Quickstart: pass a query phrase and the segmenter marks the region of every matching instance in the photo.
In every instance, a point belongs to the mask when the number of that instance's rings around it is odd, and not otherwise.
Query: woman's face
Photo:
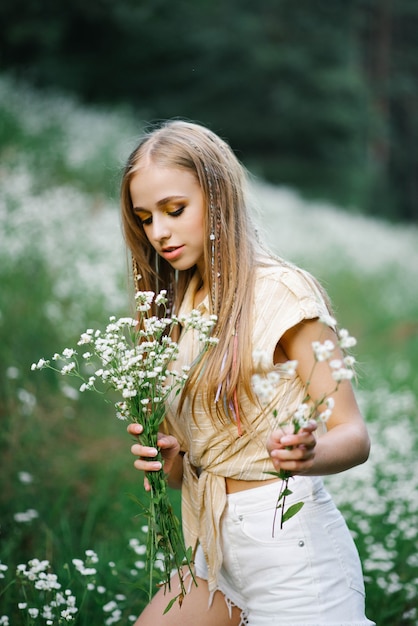
[[[165,259],[177,270],[185,270],[197,265],[199,272],[204,280],[204,263],[203,259],[205,234],[204,229],[204,216],[206,208],[203,193],[196,178],[190,171],[178,168],[164,167],[151,162],[139,169],[132,179],[130,185],[130,193],[134,212],[141,221],[147,238],[158,254]]]

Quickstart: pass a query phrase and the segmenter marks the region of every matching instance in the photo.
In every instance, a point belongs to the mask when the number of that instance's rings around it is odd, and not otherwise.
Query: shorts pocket
[[[254,542],[264,545],[275,545],[287,543],[294,544],[304,539],[302,530],[296,516],[285,522],[282,528],[280,528],[281,512],[280,508],[276,510],[270,507],[269,508],[248,512],[238,516],[239,519],[241,532],[249,539]]]
[[[338,519],[330,523],[325,525],[325,531],[327,532],[331,546],[343,572],[348,585],[352,589],[359,592],[364,596],[365,591],[361,563],[356,546],[348,528],[342,515],[338,511]]]

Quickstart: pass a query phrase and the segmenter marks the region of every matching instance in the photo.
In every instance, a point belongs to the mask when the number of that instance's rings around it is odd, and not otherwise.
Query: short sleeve
[[[317,283],[310,274],[296,267],[286,265],[260,269],[256,281],[254,301],[253,336],[254,340],[253,349],[263,351],[268,359],[272,361],[275,347],[285,332],[304,320],[331,317],[324,297]]]

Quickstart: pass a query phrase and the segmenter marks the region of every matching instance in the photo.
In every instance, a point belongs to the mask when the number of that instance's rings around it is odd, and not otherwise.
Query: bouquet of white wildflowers
[[[173,326],[181,324],[184,333],[193,330],[197,333],[202,346],[199,358],[208,347],[217,341],[211,335],[216,317],[204,318],[195,309],[188,317],[157,317],[151,314],[152,302],[166,310],[166,292],[162,291],[157,295],[152,292],[137,292],[135,296],[139,319],[111,317],[105,331],[89,329],[82,334],[78,342],[81,354],[75,349],[67,348],[60,354],[56,354],[49,360],[42,359],[32,365],[32,369],[49,368],[62,374],[77,377],[82,381],[80,391],[94,390],[104,394],[106,390],[116,391],[121,396],[116,403],[117,418],[141,424],[144,431],[138,438],[142,445],[158,448],[157,444],[158,432],[165,416],[166,404],[173,393],[178,394],[186,381],[191,364],[178,372],[171,366],[177,357],[179,346],[171,337]],[[173,570],[179,572],[180,588],[177,598],[181,602],[186,592],[184,579],[189,573],[195,582],[191,564],[191,550],[185,547],[180,523],[173,510],[167,491],[167,477],[162,470],[148,473],[150,488],[150,499],[147,511],[148,530],[147,539],[147,563],[149,574],[149,599],[152,595],[156,583],[170,589],[170,580]],[[156,460],[163,461],[159,451]],[[158,571],[159,581],[154,581]],[[166,611],[172,606],[173,602],[168,605]]]
[[[351,380],[354,376],[355,357],[347,353],[348,349],[356,345],[356,339],[350,335],[346,329],[340,329],[337,334],[338,339],[336,344],[328,339],[323,342],[317,341],[312,343],[314,362],[312,370],[304,387],[303,401],[289,414],[286,410],[276,406],[272,410],[273,416],[278,419],[277,427],[295,434],[311,422],[326,424],[331,415],[334,407],[334,394],[343,380]],[[303,507],[304,502],[297,502],[285,509],[286,497],[293,493],[288,484],[293,474],[287,470],[267,472],[282,480],[281,484],[273,524],[273,536],[275,526],[276,514],[280,509],[280,528]],[[276,391],[276,387],[280,379],[280,371],[275,370],[265,375],[256,372],[252,378],[252,387],[261,404],[267,407],[273,402]],[[336,385],[321,397],[315,400],[311,397],[309,389],[311,377],[318,362],[326,362],[330,368],[332,377]],[[296,376],[297,361],[289,361],[281,365],[281,371],[289,375]],[[336,322],[330,315],[319,320],[327,326],[336,327]],[[262,366],[263,354],[253,354],[255,362]],[[344,355],[341,359],[334,356],[337,349]],[[287,402],[285,397],[282,402]]]

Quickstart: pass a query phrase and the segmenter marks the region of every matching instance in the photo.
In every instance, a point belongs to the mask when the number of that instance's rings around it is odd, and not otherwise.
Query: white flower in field
[[[111,601],[110,601],[102,607],[104,612],[110,612],[116,609],[117,609],[117,605],[115,601],[113,600]]]
[[[33,509],[28,509],[27,511],[23,512],[15,513],[14,516],[15,521],[19,523],[28,523],[37,518],[39,515],[37,511]]]
[[[7,368],[6,373],[7,378],[8,378],[11,380],[17,380],[15,379],[19,378],[20,372],[18,368],[13,366],[11,366]]]
[[[122,602],[126,600],[126,596],[123,594],[117,594],[115,597],[116,600]]]
[[[70,609],[66,609],[62,611],[61,612],[61,617],[67,621],[73,621],[74,618],[73,617],[74,611]]]
[[[92,334],[87,331],[81,335],[77,345],[82,345],[89,344],[93,342],[93,339]]]
[[[134,565],[138,570],[145,569],[145,562],[143,561],[135,561]],[[135,574],[137,573],[135,570]]]
[[[60,589],[61,586],[57,579],[56,575],[51,573],[47,574],[43,572],[41,572],[38,579],[34,585],[35,589],[43,591],[50,591],[54,589]]]
[[[27,602],[20,602],[22,603],[18,603],[18,608],[21,610],[23,610],[27,608]]]
[[[42,369],[46,366],[48,365],[49,361],[46,360],[42,358],[40,359],[39,359],[37,363],[33,363],[31,366],[31,370]]]
[[[155,297],[155,303],[158,305],[163,305],[167,304],[167,290],[161,290],[159,294]]]
[[[40,609],[32,607],[34,608],[29,608],[28,611],[29,615],[34,619],[35,619],[38,617],[39,613],[39,610]]]
[[[63,351],[62,355],[67,359],[69,359],[76,355],[76,351],[74,349],[70,348],[65,348]]]
[[[357,341],[354,337],[350,335],[347,329],[340,329],[338,333],[339,340],[339,344],[341,348],[346,349],[353,347],[356,345]]]
[[[1,563],[1,560],[0,562],[0,579],[6,578],[3,572],[4,572],[8,570],[8,566],[4,564]]]
[[[331,356],[335,348],[334,343],[330,340],[325,340],[324,344],[318,341],[312,342],[312,346],[314,353],[315,358],[318,362],[322,362],[328,360]]]
[[[18,474],[18,478],[21,483],[24,484],[31,484],[33,481],[33,475],[28,472],[24,471],[20,471]],[[1,570],[1,566],[0,568]]]
[[[85,552],[86,555],[91,563],[98,563],[99,561],[99,559],[97,553],[91,549],[87,549]]]
[[[42,612],[41,617],[46,620],[47,620],[47,624],[49,623],[53,624],[53,621],[54,615],[52,606],[48,605],[44,605],[42,608]],[[50,603],[53,604],[53,603],[54,602]]]
[[[31,393],[25,389],[18,389],[17,394],[17,399],[21,402],[22,406],[22,411],[25,415],[29,415],[33,410],[36,405],[37,401],[35,396]]]
[[[9,620],[8,616],[4,615],[3,615],[1,616],[0,617],[0,626],[9,626]]]
[[[73,387],[69,385],[63,385],[65,384],[61,385],[61,390],[66,397],[72,400],[77,400],[79,396],[79,391]]]
[[[97,586],[97,592],[100,594],[104,594],[106,592],[106,588],[104,586],[100,585],[101,586]]]
[[[61,372],[62,375],[67,375],[74,371],[76,367],[76,363],[74,362],[70,362],[62,367]]]
[[[138,544],[135,544],[131,545],[132,548],[137,555],[142,555],[146,554],[146,546],[141,544],[138,541]]]

